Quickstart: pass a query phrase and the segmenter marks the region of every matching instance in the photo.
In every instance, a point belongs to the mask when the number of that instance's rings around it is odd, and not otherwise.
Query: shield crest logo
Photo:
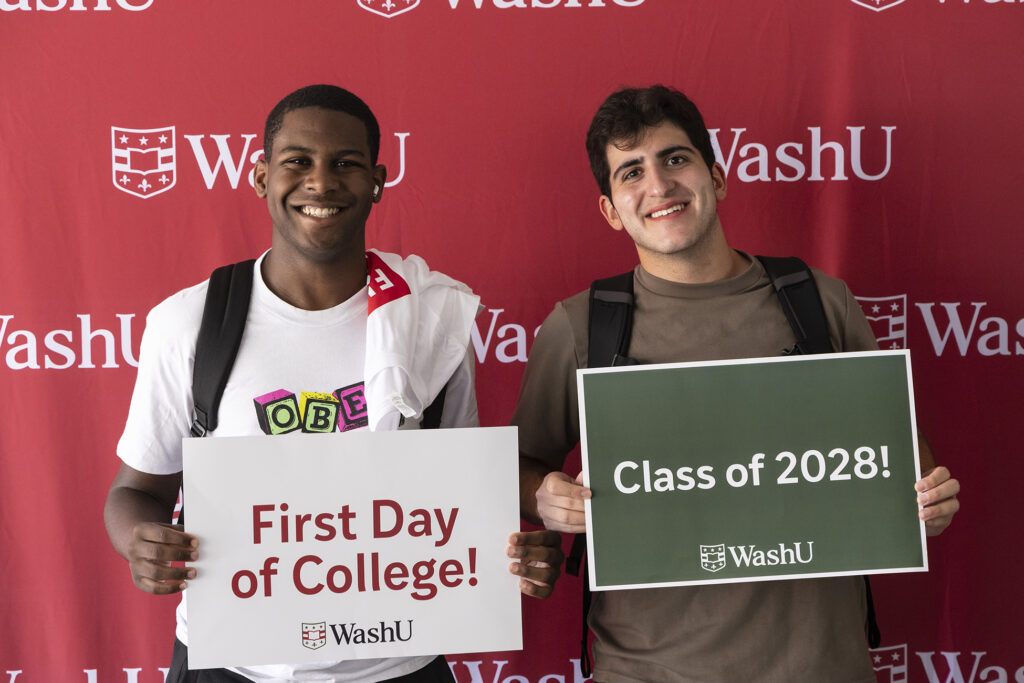
[[[326,622],[320,622],[316,623],[302,623],[302,645],[308,649],[315,650],[325,645],[326,641]]]
[[[905,294],[886,297],[856,297],[856,298],[871,326],[881,349],[907,349],[907,297]]]
[[[172,188],[176,183],[175,126],[152,129],[134,129],[111,126],[111,137],[113,184],[119,190],[138,197],[147,198],[160,194]]]
[[[724,544],[716,545],[700,545],[701,568],[711,572],[717,572],[726,566],[726,557]]]
[[[357,4],[362,8],[375,14],[388,18],[410,11],[419,5],[420,0],[357,0]]]
[[[855,4],[872,10],[878,12],[894,7],[904,2],[904,0],[850,0]]]

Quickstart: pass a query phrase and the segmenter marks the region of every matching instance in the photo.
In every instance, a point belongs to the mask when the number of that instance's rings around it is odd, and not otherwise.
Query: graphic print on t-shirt
[[[280,389],[253,398],[260,428],[265,434],[272,435],[298,431],[316,433],[329,433],[337,430],[342,432],[367,426],[368,418],[363,381],[336,390],[332,393],[302,392],[297,395],[286,389]]]

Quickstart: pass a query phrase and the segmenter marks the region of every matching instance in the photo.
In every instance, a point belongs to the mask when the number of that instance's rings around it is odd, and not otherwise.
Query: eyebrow
[[[290,154],[299,153],[312,155],[316,150],[298,145],[290,145],[278,150],[277,154]],[[348,156],[355,155],[366,158],[366,154],[362,151],[358,149],[345,149],[332,153],[332,156]]]
[[[673,145],[660,151],[655,155],[658,160],[663,159],[675,153],[682,151],[696,154],[696,150],[691,147],[683,145]],[[642,164],[643,157],[635,157],[626,160],[616,168],[611,177],[614,179],[627,169]]]

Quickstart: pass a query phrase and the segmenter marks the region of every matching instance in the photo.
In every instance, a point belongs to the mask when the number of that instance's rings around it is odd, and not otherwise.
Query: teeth
[[[677,204],[677,205],[670,207],[666,209],[654,212],[649,216],[652,218],[658,218],[680,211],[684,208],[683,204]]]
[[[329,208],[322,208],[307,206],[302,206],[301,210],[303,214],[313,217],[325,218],[336,214],[341,210],[337,207]]]

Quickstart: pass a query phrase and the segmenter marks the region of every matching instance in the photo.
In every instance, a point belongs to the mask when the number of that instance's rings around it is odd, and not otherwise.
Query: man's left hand
[[[520,577],[519,585],[521,592],[532,597],[545,598],[549,596],[560,573],[560,567],[564,557],[561,548],[561,536],[557,532],[545,530],[539,531],[514,533],[509,537],[508,556],[517,560],[509,566],[510,572]]]
[[[917,492],[917,502],[922,508],[919,512],[919,518],[925,522],[927,536],[936,536],[942,533],[950,524],[954,515],[959,510],[960,506],[957,496],[960,491],[960,485],[958,480],[952,478],[948,469],[942,466],[937,466],[926,472],[924,477],[914,485]]]

